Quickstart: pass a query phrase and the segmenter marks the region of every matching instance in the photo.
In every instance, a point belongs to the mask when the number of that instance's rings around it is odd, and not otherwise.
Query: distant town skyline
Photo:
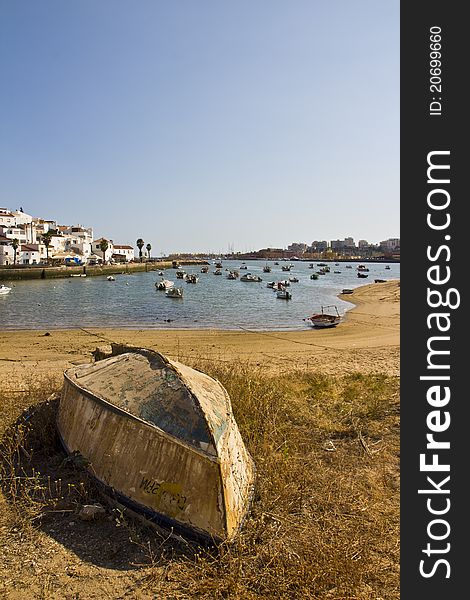
[[[399,235],[399,2],[377,3],[370,0],[322,2],[302,0],[290,5],[278,0],[223,4],[210,1],[165,3],[143,0],[136,5],[128,0],[70,3],[46,0],[40,3],[3,3],[0,8],[0,60],[5,92],[0,98],[4,120],[0,142],[2,205],[66,224],[93,227],[95,238],[105,237],[133,244],[139,236],[152,244],[153,253],[247,251],[350,237],[376,243]]]

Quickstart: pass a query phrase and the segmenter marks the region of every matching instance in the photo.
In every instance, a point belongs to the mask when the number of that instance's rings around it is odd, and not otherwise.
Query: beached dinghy
[[[113,345],[113,356],[92,364],[73,367],[65,371],[57,424],[62,443],[68,453],[79,452],[90,464],[89,471],[101,481],[120,503],[164,527],[171,527],[179,534],[217,541],[232,539],[240,528],[248,511],[254,483],[254,462],[245,447],[233,415],[228,394],[219,382],[204,374],[150,350]]]

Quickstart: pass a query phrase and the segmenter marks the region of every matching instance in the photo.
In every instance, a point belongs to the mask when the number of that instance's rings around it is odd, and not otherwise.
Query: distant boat
[[[107,281],[115,281],[115,280],[114,276],[110,275],[108,276],[107,277]]]
[[[360,278],[367,278],[368,276],[368,274],[360,272],[359,270],[357,273],[357,277]]]
[[[292,266],[293,265],[284,265],[281,267],[282,271],[283,271],[287,272],[291,270]]]
[[[271,268],[270,266],[266,264],[263,268],[263,272],[267,273],[271,272]]]
[[[312,327],[319,328],[327,328],[336,326],[340,322],[341,318],[335,305],[328,306],[321,306],[321,313],[312,314],[312,315],[304,320],[308,322]],[[325,313],[323,310],[327,308],[335,308],[336,314]]]
[[[85,273],[82,273],[78,274],[70,274],[70,277],[86,277],[86,274]]]
[[[181,288],[177,288],[173,287],[166,290],[166,296],[170,298],[182,298],[183,296],[183,289]]]
[[[249,282],[261,282],[262,280],[262,278],[256,275],[252,275],[251,273],[247,273],[242,276],[241,275],[240,281]]]
[[[155,282],[155,286],[157,290],[161,290],[163,291],[170,288],[174,286],[174,282],[171,281],[166,279],[163,279],[160,281]]]
[[[334,274],[339,274],[342,272],[337,270],[336,270],[335,269]]]
[[[273,288],[271,289],[275,288],[276,284],[276,282],[272,281],[270,282],[268,282],[266,286],[268,288]]]
[[[364,265],[358,265],[357,268],[358,271],[362,271],[367,272],[370,270]]]
[[[241,269],[242,270],[247,270],[248,267],[247,266],[244,262],[240,265],[239,270]]]
[[[351,294],[353,293],[353,289],[346,288],[344,289],[343,289],[341,293],[344,294]]]
[[[0,287],[0,295],[4,295],[8,294],[11,290],[13,288],[1,284]]]
[[[189,283],[195,284],[198,282],[199,278],[196,274],[187,274],[185,278],[186,282]]]
[[[215,275],[222,275],[222,270],[219,268],[218,268],[212,273]]]
[[[352,269],[352,265],[346,265],[347,270],[348,269]]]
[[[386,264],[385,269],[389,270],[391,268],[389,267],[391,266],[387,265]]]
[[[289,278],[289,282],[299,282],[299,279],[296,277],[291,277],[293,278]]]
[[[202,273],[208,273],[209,269],[209,267],[207,266],[203,266],[200,271]]]
[[[176,271],[176,277],[179,279],[183,279],[185,275],[185,271],[183,270],[180,270]]]
[[[318,275],[317,273],[313,273],[310,275],[310,279],[313,280],[317,280],[319,276]]]
[[[291,292],[285,289],[279,289],[281,290],[277,290],[276,295],[278,299],[283,299],[288,300],[292,299],[292,295]]]
[[[309,269],[313,269],[314,268],[314,264],[312,263],[310,263],[308,267]]]
[[[377,283],[384,283],[387,281],[383,279],[375,279],[374,282]]]

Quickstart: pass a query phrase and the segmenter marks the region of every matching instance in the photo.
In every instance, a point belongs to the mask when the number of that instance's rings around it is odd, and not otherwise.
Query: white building
[[[398,248],[400,248],[400,238],[390,238],[388,239],[380,242],[380,245],[384,251],[392,251]]]
[[[113,246],[114,250],[112,256],[113,259],[118,262],[129,262],[135,259],[135,252],[133,247],[128,245],[115,245]]]
[[[106,263],[110,261],[114,252],[114,246],[112,240],[108,240],[107,238],[102,237],[96,240],[93,240],[92,245],[92,253],[97,255],[101,257],[104,263]],[[104,254],[99,246],[104,239],[108,243],[108,247]]]

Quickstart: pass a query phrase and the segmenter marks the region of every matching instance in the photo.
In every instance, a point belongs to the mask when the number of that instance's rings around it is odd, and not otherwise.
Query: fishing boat
[[[246,273],[240,277],[240,281],[249,282],[261,282],[262,280],[262,278],[256,275],[252,275],[251,273]]]
[[[183,288],[178,288],[172,287],[168,289],[165,291],[167,297],[172,298],[182,298],[183,296]]]
[[[163,291],[171,288],[174,286],[174,282],[171,281],[166,279],[163,279],[154,283],[157,290],[163,290]]]
[[[65,371],[57,422],[59,437],[67,453],[82,456],[91,476],[99,481],[112,500],[151,521],[180,535],[211,542],[232,541],[241,528],[249,510],[254,488],[255,472],[254,463],[244,444],[235,420],[227,391],[219,382],[204,374],[154,351],[113,344],[103,359],[87,365],[74,366]]]
[[[0,295],[4,295],[9,294],[12,288],[4,285],[5,284],[1,284],[0,287]]]
[[[341,318],[337,309],[336,305],[330,305],[328,306],[321,306],[321,313],[316,313],[305,319],[312,327],[319,328],[324,328],[333,327],[340,323]],[[324,310],[328,308],[334,308],[336,313],[337,314],[325,313]]]
[[[368,274],[367,273],[363,273],[359,271],[357,273],[357,277],[360,278],[367,278],[368,276]]]
[[[292,295],[291,292],[286,289],[278,289],[276,293],[276,297],[279,299],[283,299],[288,300],[292,299]]]

